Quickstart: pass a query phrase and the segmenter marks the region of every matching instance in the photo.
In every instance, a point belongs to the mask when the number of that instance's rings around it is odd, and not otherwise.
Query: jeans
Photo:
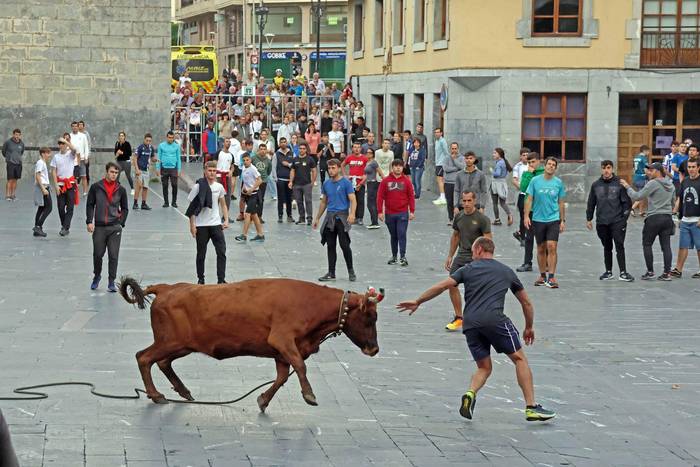
[[[655,239],[658,236],[663,255],[664,268],[664,272],[667,273],[671,271],[672,254],[670,238],[672,235],[675,227],[672,218],[671,214],[655,214],[645,219],[642,235],[643,251],[647,271],[654,272],[652,247]]]
[[[268,185],[267,182],[263,182],[259,187],[258,191],[259,203],[259,218],[262,219],[263,213],[264,203],[266,190]]]
[[[36,213],[35,218],[35,226],[41,228],[49,215],[52,211],[52,199],[49,192],[49,194],[43,196],[43,206],[39,206]]]
[[[206,253],[209,240],[211,239],[215,249],[217,258],[217,280],[220,284],[225,280],[226,258],[226,245],[222,225],[215,226],[198,226],[196,234],[196,246],[197,250],[196,257],[196,266],[197,276],[199,281],[204,281],[204,274]]]
[[[596,230],[604,249],[604,262],[606,271],[612,271],[613,263],[612,252],[614,243],[616,252],[617,262],[621,273],[626,271],[626,262],[624,245],[626,233],[627,222],[623,220],[613,224],[604,225],[596,224]]]
[[[77,186],[75,186],[62,193],[57,193],[57,207],[59,212],[59,216],[62,228],[67,231],[70,229],[74,210],[75,196],[75,190],[77,190]]]
[[[121,173],[125,173],[126,177],[131,189],[133,189],[134,185],[131,173],[131,162],[129,161],[117,161],[117,163],[121,169],[118,180],[120,181],[121,177]]]
[[[310,183],[305,185],[293,185],[293,194],[296,201],[299,214],[299,220],[303,221],[305,218],[308,222],[312,220],[313,214],[312,191],[313,185]]]
[[[178,182],[178,173],[176,168],[167,169],[163,168],[161,171],[161,178],[163,193],[163,198],[165,203],[168,204],[169,202],[168,189],[168,184],[170,184],[172,191],[172,202],[177,203]]]
[[[369,211],[372,225],[378,225],[377,195],[379,186],[379,182],[375,181],[368,181],[367,184],[367,207]]]
[[[111,226],[96,226],[92,235],[93,247],[93,272],[95,277],[100,277],[102,272],[103,257],[106,251],[108,254],[108,274],[109,282],[112,283],[116,279],[120,246],[121,240],[122,226],[118,224]]]
[[[355,216],[357,220],[362,221],[364,217],[365,205],[365,197],[366,189],[365,185],[361,185],[355,192],[357,204]]]
[[[454,192],[455,184],[446,182],[444,184],[444,191],[447,204],[446,209],[447,207],[448,218],[451,223],[454,218]]]
[[[405,212],[398,214],[386,214],[386,223],[391,236],[390,240],[392,255],[392,257],[396,257],[398,252],[400,252],[400,257],[404,258],[406,254],[407,234],[409,214]]]
[[[277,203],[278,218],[282,218],[284,210],[286,208],[287,217],[291,217],[292,209],[292,190],[288,186],[288,180],[280,180],[278,179],[276,183],[278,196]]]
[[[278,195],[277,186],[275,181],[272,177],[272,176],[268,178],[267,185],[267,192],[270,196],[270,198],[274,198],[279,196]]]
[[[421,181],[424,170],[424,167],[412,167],[410,177],[411,175],[411,180],[413,185],[416,198],[419,198],[421,193]]]
[[[345,232],[343,223],[340,219],[336,219],[335,222],[334,230],[326,229],[325,236],[327,249],[328,263],[328,272],[335,276],[337,257],[336,246],[339,242],[348,271],[350,272],[354,271],[353,266],[352,251],[350,247],[350,240],[349,233]]]

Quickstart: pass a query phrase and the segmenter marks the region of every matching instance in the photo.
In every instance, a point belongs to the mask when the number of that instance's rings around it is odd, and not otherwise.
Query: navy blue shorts
[[[507,320],[501,324],[469,329],[464,331],[469,349],[475,361],[478,361],[490,356],[490,348],[493,347],[497,353],[511,354],[517,352],[522,346],[520,340],[518,331],[511,321]]]

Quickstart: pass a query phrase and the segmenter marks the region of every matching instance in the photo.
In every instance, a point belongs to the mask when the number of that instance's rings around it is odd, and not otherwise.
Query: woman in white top
[[[52,210],[52,200],[50,194],[50,183],[47,163],[51,156],[51,150],[47,147],[40,148],[40,157],[35,166],[35,175],[34,204],[38,207],[35,218],[35,225],[33,229],[33,236],[38,237],[46,237],[47,235],[43,230],[43,225]]]

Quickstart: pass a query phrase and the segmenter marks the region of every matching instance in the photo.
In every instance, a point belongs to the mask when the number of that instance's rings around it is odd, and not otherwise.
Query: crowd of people
[[[186,215],[196,246],[196,275],[199,284],[205,284],[205,260],[209,241],[215,246],[217,284],[226,283],[226,231],[236,220],[243,223],[237,242],[265,242],[265,193],[274,189],[278,223],[292,223],[318,229],[327,253],[327,272],[317,279],[322,282],[336,281],[337,246],[341,249],[350,282],[357,279],[350,238],[351,227],[362,225],[366,210],[369,216],[368,230],[377,229],[382,221],[389,231],[391,255],[387,264],[407,267],[408,226],[415,219],[416,201],[421,197],[423,173],[431,149],[439,195],[432,203],[446,206],[445,214],[452,233],[444,265],[450,276],[415,299],[398,304],[401,310],[415,312],[421,304],[448,290],[455,316],[445,325],[448,331],[463,330],[478,368],[463,399],[459,413],[471,419],[477,394],[491,373],[490,347],[512,359],[526,402],[526,419],[533,421],[549,420],[556,414],[535,403],[531,372],[521,347],[518,331],[502,312],[504,295],[510,288],[522,305],[527,323],[522,335],[526,343],[533,343],[532,307],[520,280],[510,268],[494,260],[493,229],[503,225],[499,212],[504,210],[508,227],[516,222],[507,202],[510,183],[518,192],[519,221],[513,236],[524,250],[524,259],[517,272],[532,272],[535,244],[538,275],[533,285],[557,289],[558,238],[566,229],[566,188],[557,174],[559,160],[522,148],[517,162],[511,166],[503,149],[494,147],[490,178],[478,167],[481,163],[473,151],[462,152],[457,142],[447,143],[441,128],[434,128],[434,144],[429,148],[421,123],[412,131],[393,132],[377,139],[358,116],[347,146],[335,120],[327,133],[315,131],[311,122],[302,138],[298,127],[291,127],[294,115],[286,115],[277,131],[262,125],[252,138],[240,138],[237,130],[206,136],[219,141],[202,153],[204,173],[189,192]],[[150,133],[135,150],[122,131],[114,145],[114,160],[106,164],[103,177],[90,185],[90,137],[83,122],[72,122],[71,129],[58,139],[58,152],[43,146],[33,171],[36,212],[33,236],[47,237],[44,227],[55,197],[60,220],[60,237],[69,235],[75,206],[85,197],[86,225],[93,242],[93,291],[100,286],[104,253],[109,257],[107,291],[115,292],[121,237],[130,209],[150,210],[147,200],[152,167],[162,183],[164,208],[177,207],[178,180],[186,157],[174,131],[168,131],[165,140],[155,147]],[[586,210],[586,225],[591,231],[594,225],[603,247],[604,271],[599,280],[613,280],[613,250],[616,254],[620,281],[635,281],[626,266],[625,241],[629,216],[643,216],[642,244],[646,270],[640,279],[668,281],[682,277],[689,250],[696,249],[700,265],[700,171],[697,146],[688,141],[672,145],[673,152],[661,162],[650,161],[650,149],[643,145],[635,158],[632,185],[615,175],[613,161],[601,161],[601,176],[590,187]],[[2,148],[7,164],[6,200],[14,202],[24,153],[21,129],[15,129]],[[652,246],[658,237],[663,255],[663,273],[655,276]],[[671,238],[677,227],[680,233],[676,266],[672,268]],[[320,185],[321,204],[314,210],[314,185]],[[493,210],[493,221],[484,212],[489,200]],[[463,309],[458,289],[459,283],[465,286]],[[132,193],[119,182],[123,173]],[[256,236],[247,238],[252,224]]]

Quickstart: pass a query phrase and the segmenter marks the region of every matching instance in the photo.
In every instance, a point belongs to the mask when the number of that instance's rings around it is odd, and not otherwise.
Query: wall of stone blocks
[[[26,146],[54,145],[58,136],[69,129],[71,120],[86,120],[95,147],[112,147],[119,131],[126,130],[132,143],[139,142],[146,131],[152,132],[157,140],[168,130],[170,82],[170,0],[3,0],[0,13],[0,138],[4,140],[15,127],[21,127]]]
[[[360,78],[359,98],[366,104],[368,115],[375,115],[372,96],[377,90],[390,89],[392,94],[404,94],[405,107],[404,111],[406,128],[414,128],[418,113],[415,107],[415,94],[425,94],[425,122],[426,132],[432,145],[432,129],[437,123],[432,111],[432,95],[440,90],[444,83],[448,84],[449,94],[448,107],[445,117],[445,134],[448,141],[457,141],[463,151],[474,150],[484,161],[484,168],[488,172],[492,164],[491,155],[494,147],[503,147],[511,161],[515,161],[521,142],[522,93],[586,93],[588,97],[587,118],[586,163],[564,163],[560,165],[559,175],[567,186],[569,202],[584,202],[589,185],[600,175],[600,161],[607,159],[617,161],[619,95],[626,93],[647,93],[700,94],[700,72],[658,73],[641,70],[586,70],[556,69],[552,70],[480,69],[458,69],[431,73],[365,76]],[[434,175],[427,165],[423,184],[435,189]],[[461,83],[487,78],[486,84],[473,90]],[[385,108],[385,128],[391,129],[393,106]],[[393,102],[387,96],[384,102]]]

